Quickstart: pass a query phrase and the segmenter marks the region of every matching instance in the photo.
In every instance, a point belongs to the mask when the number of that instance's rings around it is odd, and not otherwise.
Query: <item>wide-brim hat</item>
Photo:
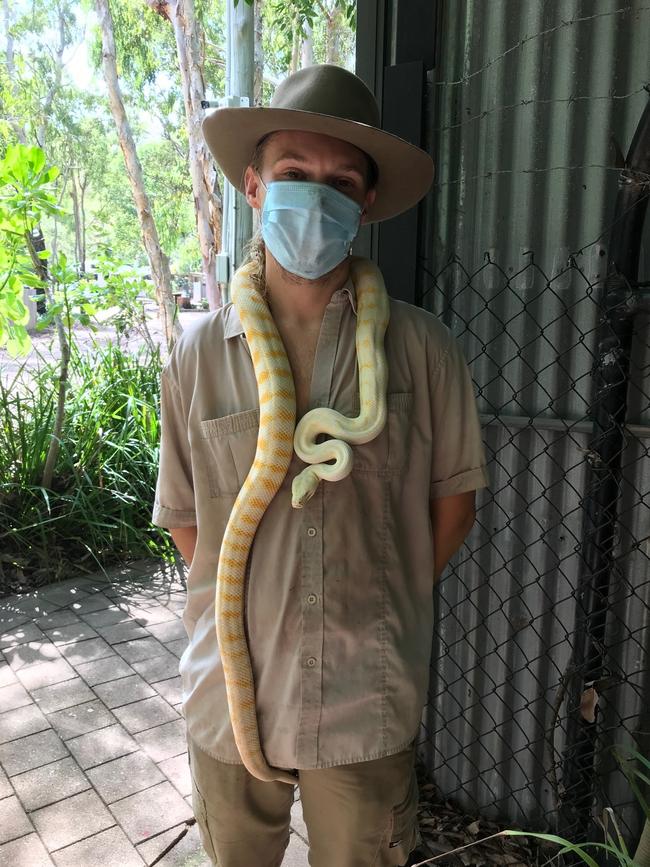
[[[277,87],[269,107],[219,108],[204,119],[202,129],[207,145],[228,180],[240,191],[244,192],[244,175],[259,141],[272,132],[282,130],[298,130],[323,134],[348,142],[368,154],[376,164],[378,171],[375,202],[367,210],[367,222],[374,222],[387,219],[405,211],[414,205],[426,194],[432,182],[434,169],[431,157],[423,150],[407,141],[380,128],[379,111],[375,97],[359,77],[341,67],[325,64],[307,67],[288,77]]]

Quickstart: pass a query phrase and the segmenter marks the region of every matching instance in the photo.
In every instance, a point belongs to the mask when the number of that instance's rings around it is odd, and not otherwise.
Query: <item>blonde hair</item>
[[[264,295],[266,294],[265,275],[265,255],[266,249],[259,227],[254,233],[251,239],[245,246],[244,250],[245,258],[243,264],[253,263],[254,269],[251,274],[251,278],[257,283],[259,289]]]

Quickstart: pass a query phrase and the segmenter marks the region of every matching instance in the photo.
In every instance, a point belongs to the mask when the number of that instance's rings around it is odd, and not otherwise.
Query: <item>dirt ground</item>
[[[58,359],[60,354],[54,326],[42,331],[31,333],[32,349],[27,356],[12,358],[4,348],[0,348],[0,379],[6,384],[10,384],[22,366],[29,368],[37,367],[43,363]],[[116,340],[116,331],[110,323],[106,322],[93,329],[76,324],[74,330],[74,337],[80,349],[87,352],[92,349],[94,343],[104,344]],[[159,318],[156,303],[147,303],[145,308],[148,327],[153,339],[164,348],[165,344],[162,326]],[[210,314],[205,311],[181,310],[179,314],[179,320],[184,331],[188,330],[200,322],[203,316]],[[120,338],[122,346],[135,350],[144,343],[143,337],[135,331],[128,335]]]

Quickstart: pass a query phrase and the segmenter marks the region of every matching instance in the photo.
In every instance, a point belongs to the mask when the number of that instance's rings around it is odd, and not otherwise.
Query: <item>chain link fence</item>
[[[614,752],[631,746],[650,756],[650,473],[647,460],[650,443],[650,334],[643,289],[605,276],[605,250],[601,273],[588,272],[575,257],[553,276],[542,271],[530,253],[527,265],[516,271],[487,257],[477,270],[455,259],[428,275],[422,305],[433,310],[459,339],[473,375],[482,420],[491,485],[478,496],[476,527],[436,590],[437,618],[428,702],[421,728],[420,753],[441,796],[468,813],[530,830],[558,830],[573,839],[596,839],[592,823],[606,805],[613,807],[634,841],[640,829],[642,814]]]

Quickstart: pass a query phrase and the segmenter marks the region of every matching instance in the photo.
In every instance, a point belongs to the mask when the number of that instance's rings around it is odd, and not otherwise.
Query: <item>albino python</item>
[[[254,461],[234,504],[223,538],[218,565],[215,604],[215,620],[234,738],[243,763],[251,774],[263,781],[277,780],[293,784],[297,781],[292,774],[269,766],[261,749],[256,712],[254,682],[245,630],[245,588],[247,564],[255,533],[266,510],[284,480],[295,448],[297,455],[309,465],[292,482],[292,505],[299,509],[313,495],[321,478],[334,482],[346,477],[352,469],[352,453],[349,445],[369,442],[380,433],[386,422],[387,367],[383,343],[389,317],[389,303],[380,270],[369,260],[352,258],[351,273],[357,296],[356,350],[359,379],[360,414],[355,418],[348,418],[329,408],[317,408],[306,413],[295,429],[296,404],[293,377],[284,346],[265,300],[254,277],[256,268],[253,263],[242,266],[232,278],[232,298],[249,344],[257,382],[260,411],[259,433]],[[320,433],[337,438],[316,443]]]

